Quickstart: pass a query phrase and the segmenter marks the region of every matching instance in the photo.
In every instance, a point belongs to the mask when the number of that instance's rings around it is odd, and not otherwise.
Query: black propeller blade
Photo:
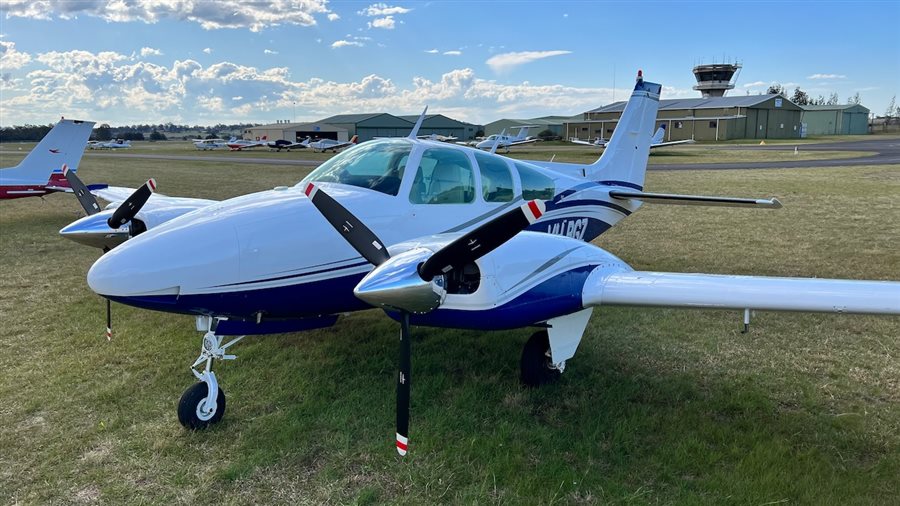
[[[455,240],[435,253],[419,267],[419,273],[423,280],[429,281],[436,276],[462,266],[479,258],[500,246],[541,217],[545,211],[545,204],[539,200],[531,200],[521,206],[495,218]]]
[[[397,452],[402,456],[406,456],[408,449],[410,406],[411,355],[411,338],[409,330],[409,313],[403,312],[401,316],[400,349],[400,364],[398,378],[396,400],[396,424],[397,428],[396,439]]]
[[[374,233],[357,218],[339,203],[323,191],[319,190],[314,184],[309,183],[304,191],[314,205],[337,231],[342,234],[345,239],[358,253],[375,266],[381,265],[390,258],[387,249]]]
[[[156,180],[152,178],[130,195],[114,212],[107,222],[111,228],[116,229],[133,219],[149,198],[156,190]]]
[[[63,165],[63,174],[66,179],[73,190],[77,199],[87,214],[92,215],[101,211],[100,207],[96,199],[83,182],[77,176],[74,171],[69,169],[67,165]]]

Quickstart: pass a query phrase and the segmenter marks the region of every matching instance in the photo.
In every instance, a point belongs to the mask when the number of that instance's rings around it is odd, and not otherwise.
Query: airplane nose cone
[[[99,248],[108,248],[112,249],[129,238],[128,226],[115,229],[110,228],[107,222],[113,211],[106,211],[96,214],[84,217],[68,225],[59,231],[60,235],[79,244]]]
[[[146,232],[128,241],[99,258],[88,271],[87,280],[92,290],[101,295],[117,297],[137,297],[167,295],[178,295],[184,288],[201,290],[232,281],[238,272],[238,242],[234,227],[222,221],[212,220],[201,224],[187,222],[180,226],[164,227]]]

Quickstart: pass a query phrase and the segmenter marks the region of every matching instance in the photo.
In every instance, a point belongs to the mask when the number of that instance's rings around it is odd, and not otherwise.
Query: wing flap
[[[782,207],[780,201],[773,197],[769,199],[756,199],[729,197],[685,195],[676,194],[650,193],[638,191],[614,190],[609,192],[611,197],[622,200],[637,200],[650,203],[674,205],[726,206],[733,207],[744,207],[777,209]]]
[[[788,311],[884,314],[900,314],[900,282],[888,281],[869,281],[809,278],[796,278],[629,271],[611,274],[584,288],[583,300],[584,306],[606,305],[654,306],[682,308],[717,309],[746,309]]]

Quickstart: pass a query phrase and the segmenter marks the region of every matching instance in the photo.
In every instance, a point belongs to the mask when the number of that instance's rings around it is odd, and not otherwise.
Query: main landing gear
[[[224,415],[226,404],[224,392],[219,388],[215,374],[212,370],[213,360],[234,360],[237,356],[225,354],[226,349],[240,341],[244,336],[238,337],[223,345],[223,337],[217,335],[210,329],[203,337],[200,355],[190,368],[199,381],[184,392],[178,404],[178,417],[181,424],[190,430],[203,429],[220,421]],[[197,371],[197,366],[205,362],[205,366],[202,372]]]
[[[549,340],[548,330],[540,330],[531,336],[523,348],[520,364],[520,382],[527,387],[535,387],[557,381],[565,368],[565,361],[553,364]]]

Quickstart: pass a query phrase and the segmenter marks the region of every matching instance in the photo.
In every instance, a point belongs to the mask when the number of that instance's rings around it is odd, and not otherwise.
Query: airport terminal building
[[[344,142],[357,135],[360,143],[378,137],[403,137],[408,136],[418,119],[419,115],[397,116],[386,113],[368,113],[366,114],[345,114],[328,117],[313,123],[293,123],[281,122],[244,129],[243,139],[258,140],[265,136],[270,141],[282,139],[299,142],[308,136],[314,139],[331,139]],[[481,126],[455,120],[440,114],[427,115],[419,131],[419,135],[437,134],[456,137],[462,140],[472,139]]]

